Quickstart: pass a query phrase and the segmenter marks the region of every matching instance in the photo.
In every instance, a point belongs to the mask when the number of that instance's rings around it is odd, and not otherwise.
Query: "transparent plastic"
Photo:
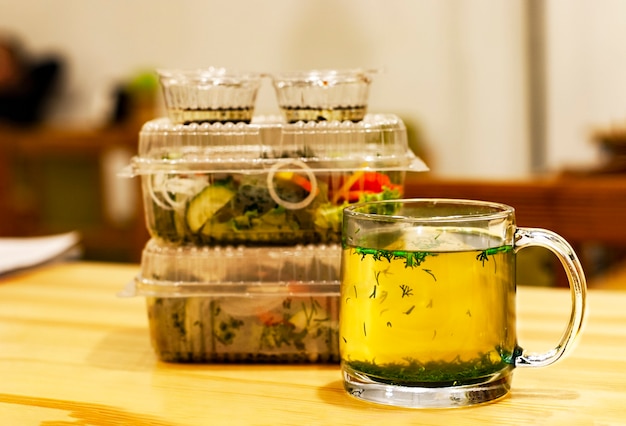
[[[307,121],[322,121],[343,120],[357,121],[362,120],[366,114],[368,106],[369,90],[373,75],[376,71],[355,69],[353,70],[321,70],[286,72],[272,75],[273,84],[280,109],[288,122]]]
[[[190,123],[217,122],[250,122],[253,116],[256,99],[263,77],[261,73],[242,72],[220,68],[211,68],[188,70],[161,70],[157,71],[163,92],[166,110],[172,122],[186,124]]]
[[[160,359],[171,362],[276,362],[285,363],[338,362],[338,321],[339,265],[337,261],[341,251],[338,246],[302,246],[275,248],[178,246],[165,245],[152,240],[144,248],[140,273],[131,287],[126,289],[125,295],[146,296],[151,339],[154,350]]]
[[[426,166],[409,148],[403,122],[395,115],[369,115],[359,122],[316,122],[288,124],[276,117],[256,117],[251,124],[228,123],[177,125],[166,119],[157,119],[145,124],[139,135],[139,149],[126,174],[130,176],[141,176],[147,224],[151,236],[167,242],[202,245],[231,244],[262,245],[339,243],[342,208],[349,204],[362,201],[400,198],[403,194],[406,173],[428,170]]]

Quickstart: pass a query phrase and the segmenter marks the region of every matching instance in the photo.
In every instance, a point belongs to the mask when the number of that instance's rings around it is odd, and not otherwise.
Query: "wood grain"
[[[100,263],[66,263],[0,278],[0,418],[5,425],[164,425],[362,425],[366,424],[463,425],[617,425],[626,423],[626,292],[607,290],[590,290],[588,299],[589,313],[586,326],[578,345],[568,357],[555,365],[539,369],[517,369],[511,395],[495,403],[477,407],[448,410],[418,410],[387,408],[357,401],[343,392],[339,368],[335,365],[201,365],[167,364],[157,361],[150,346],[143,298],[121,298],[116,295],[139,270],[138,266]],[[569,315],[570,295],[565,289],[521,287],[518,293],[519,345],[532,351],[547,351],[555,344]]]

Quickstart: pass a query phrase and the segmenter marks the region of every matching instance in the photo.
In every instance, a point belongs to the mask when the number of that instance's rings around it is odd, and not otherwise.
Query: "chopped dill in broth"
[[[417,243],[418,247],[428,247],[428,251],[415,250],[400,237],[381,248],[372,243],[372,247],[343,245],[340,323],[340,352],[344,368],[370,376],[376,381],[411,386],[454,386],[474,383],[494,374],[513,368],[514,357],[518,352],[515,335],[515,255],[512,247],[507,245],[494,245],[492,241],[478,243],[474,235],[454,233],[437,240],[442,234],[438,234],[425,245],[423,239]],[[360,243],[366,245],[367,239]]]

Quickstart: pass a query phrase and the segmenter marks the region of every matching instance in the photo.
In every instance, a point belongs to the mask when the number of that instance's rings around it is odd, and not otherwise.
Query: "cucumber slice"
[[[187,224],[191,232],[195,233],[199,231],[202,227],[215,213],[232,199],[236,193],[231,189],[221,185],[211,185],[204,188],[202,191],[192,198],[187,207],[185,216]]]

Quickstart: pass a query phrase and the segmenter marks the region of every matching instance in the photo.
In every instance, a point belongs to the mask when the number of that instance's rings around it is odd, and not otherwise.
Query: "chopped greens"
[[[179,174],[146,176],[146,187],[151,198],[146,200],[148,226],[152,236],[170,242],[203,245],[226,244],[296,244],[339,243],[343,210],[349,203],[402,198],[402,186],[398,183],[402,176],[399,172],[367,172],[357,171],[346,177],[344,172],[329,173],[317,177],[316,185],[310,184],[310,175],[282,170],[275,173],[270,189],[267,174],[207,174],[187,175]]]
[[[324,296],[297,295],[289,297],[274,296],[269,298],[267,307],[257,312],[251,298],[241,297],[147,298],[152,344],[160,359],[170,362],[323,362],[338,363],[338,301],[336,297]]]
[[[403,363],[378,364],[374,361],[369,362],[359,361],[345,361],[347,367],[376,378],[377,382],[383,380],[389,384],[418,386],[457,386],[470,384],[477,381],[482,381],[485,376],[496,374],[505,369],[514,367],[506,360],[511,358],[511,354],[499,354],[498,348],[490,353],[482,354],[479,358],[468,360],[462,360],[458,358],[449,362],[437,361],[428,361],[424,362],[414,359],[408,359]]]

